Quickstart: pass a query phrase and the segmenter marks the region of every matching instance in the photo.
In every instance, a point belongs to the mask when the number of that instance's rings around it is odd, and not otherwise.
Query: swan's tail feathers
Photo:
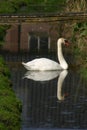
[[[28,70],[31,70],[30,66],[23,62],[22,61],[22,65]]]
[[[26,63],[22,62],[22,64],[26,69]]]
[[[26,66],[25,65],[27,64],[23,62],[22,61],[22,65]]]

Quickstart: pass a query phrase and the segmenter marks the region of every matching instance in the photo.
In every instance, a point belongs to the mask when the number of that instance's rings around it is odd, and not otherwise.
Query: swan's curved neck
[[[57,46],[58,50],[57,49],[58,57],[58,58],[60,65],[63,69],[67,69],[68,67],[68,65],[64,58],[62,50],[62,43],[59,39],[57,43],[58,48]]]

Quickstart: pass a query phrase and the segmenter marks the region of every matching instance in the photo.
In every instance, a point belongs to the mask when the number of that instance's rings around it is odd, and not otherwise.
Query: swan
[[[60,64],[59,64],[56,62],[52,60],[45,58],[38,58],[33,60],[26,63],[22,62],[22,65],[28,70],[33,70],[42,71],[57,70],[61,70],[65,69],[63,70],[68,69],[68,65],[64,58],[62,51],[62,44],[69,45],[69,42],[64,38],[59,38],[57,42],[57,51],[58,59]]]

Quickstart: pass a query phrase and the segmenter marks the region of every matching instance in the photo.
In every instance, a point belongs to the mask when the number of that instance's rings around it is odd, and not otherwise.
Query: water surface
[[[50,77],[48,76],[49,74],[48,73],[38,74],[40,73],[31,73],[27,72],[25,68],[21,65],[19,61],[26,60],[25,57],[19,58],[17,60],[13,60],[17,58],[13,57],[12,60],[8,59],[7,62],[11,70],[11,76],[13,84],[13,88],[18,98],[20,98],[23,104],[22,117],[22,130],[49,130],[68,129],[87,129],[87,83],[79,74],[77,70],[73,70],[71,69],[66,72],[62,73],[63,72],[52,72],[50,73]],[[42,74],[44,78],[41,78],[40,74],[41,76]],[[29,75],[33,77],[30,79]],[[27,76],[24,78],[25,74]],[[49,77],[50,78],[48,80],[47,77]],[[40,79],[45,79],[43,80]]]

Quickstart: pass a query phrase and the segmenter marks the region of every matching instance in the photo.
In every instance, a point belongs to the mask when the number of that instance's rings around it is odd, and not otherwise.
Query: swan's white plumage
[[[42,71],[47,70],[61,70],[62,68],[58,63],[49,59],[45,58],[38,58],[36,59],[35,59],[29,62],[25,63],[22,62],[22,63],[27,70],[38,70]]]

